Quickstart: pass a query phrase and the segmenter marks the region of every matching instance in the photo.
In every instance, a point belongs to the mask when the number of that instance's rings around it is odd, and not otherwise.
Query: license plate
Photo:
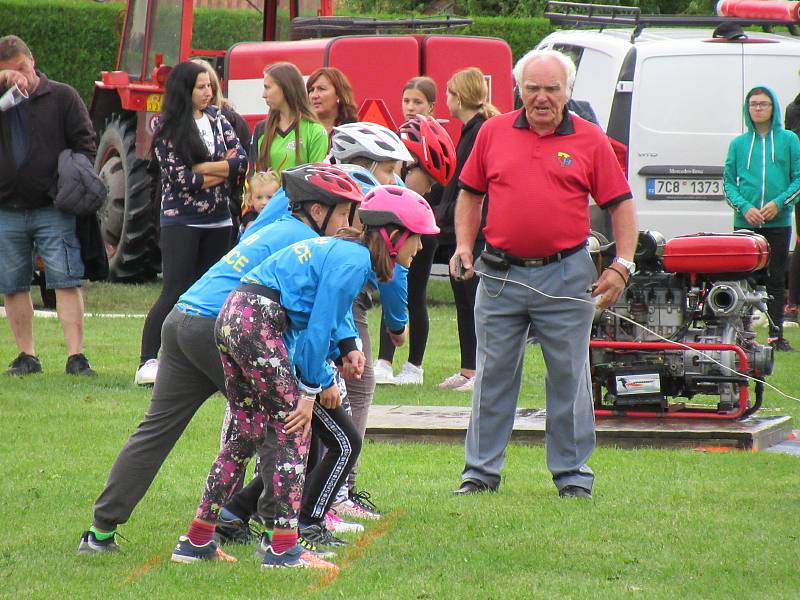
[[[163,94],[149,94],[147,98],[146,105],[146,110],[149,112],[161,112],[163,103]]]
[[[651,199],[682,199],[715,200],[722,199],[724,195],[723,182],[721,178],[646,178],[646,198]]]

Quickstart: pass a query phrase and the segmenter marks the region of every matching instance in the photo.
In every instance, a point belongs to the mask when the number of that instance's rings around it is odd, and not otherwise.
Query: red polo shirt
[[[484,235],[489,244],[517,257],[528,258],[545,257],[585,242],[590,232],[589,209],[589,195],[593,197],[597,205],[604,208],[632,197],[630,188],[607,138],[600,128],[568,112],[553,134],[541,136],[530,129],[523,109],[488,119],[479,131],[474,147],[460,175],[459,184],[465,190],[479,194],[488,193],[489,200]]]

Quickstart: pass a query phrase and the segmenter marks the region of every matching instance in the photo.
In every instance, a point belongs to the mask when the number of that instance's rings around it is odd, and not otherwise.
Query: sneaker
[[[360,533],[364,531],[364,526],[360,523],[345,521],[334,512],[332,511],[328,511],[325,516],[325,525],[327,529],[335,533]]]
[[[455,389],[455,391],[463,392],[467,392],[471,393],[473,390],[475,381],[475,377],[467,378],[467,381],[462,385]]]
[[[319,558],[326,560],[335,557],[336,552],[328,550],[322,550],[312,543],[300,537],[298,539],[298,544],[306,551],[317,556]],[[270,534],[266,531],[262,533],[259,542],[256,548],[255,554],[258,559],[263,559],[269,550],[271,542]]]
[[[42,372],[42,367],[39,359],[35,356],[21,352],[13,362],[9,364],[9,369],[5,371],[5,375],[23,376]]]
[[[403,366],[401,370],[395,378],[395,383],[399,385],[422,385],[423,381],[423,369],[406,362]]]
[[[393,385],[396,383],[391,364],[383,360],[378,359],[373,363],[373,367],[375,382],[377,384],[389,384]]]
[[[298,544],[283,553],[278,554],[273,551],[271,545],[267,548],[262,561],[262,568],[320,568],[338,570],[336,565],[323,559],[316,555],[307,551]]]
[[[351,491],[351,495],[348,499],[332,506],[338,516],[345,516],[359,519],[376,520],[381,518],[381,514],[370,500],[370,493],[362,491],[357,493]]]
[[[786,339],[782,337],[775,338],[768,338],[768,344],[772,347],[774,351],[779,352],[794,352],[794,349]]]
[[[66,375],[78,375],[92,377],[97,376],[97,373],[93,370],[84,354],[80,353],[68,357],[65,368]]]
[[[152,385],[155,383],[158,367],[158,359],[149,359],[142,365],[139,368],[136,372],[134,380],[135,385],[139,385],[143,386],[148,385]]]
[[[441,389],[447,390],[448,389],[456,389],[468,382],[470,378],[466,377],[459,372],[448,377],[441,382],[438,386]]]
[[[230,520],[225,519],[220,516],[217,521],[214,539],[218,543],[222,545],[229,543],[242,544],[248,544],[255,540],[256,536],[248,523],[238,518]]]
[[[195,546],[186,535],[180,536],[175,548],[172,553],[171,558],[172,562],[183,563],[193,563],[202,560],[219,560],[225,562],[237,562],[237,559],[221,550],[213,540],[201,546]]]
[[[90,531],[85,531],[81,537],[78,549],[78,553],[84,555],[102,553],[115,552],[119,550],[119,546],[115,541],[116,534],[105,540],[98,540],[95,536],[94,532]]]
[[[323,546],[338,547],[347,545],[347,542],[335,536],[331,531],[326,528],[324,524],[314,524],[299,528],[299,537],[315,546]]]

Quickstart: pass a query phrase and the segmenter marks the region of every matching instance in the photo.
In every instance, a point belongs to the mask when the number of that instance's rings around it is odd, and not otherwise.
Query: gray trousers
[[[206,399],[218,391],[224,394],[224,377],[219,353],[214,338],[214,318],[187,315],[173,308],[162,325],[162,345],[157,376],[150,405],[144,418],[122,448],[112,467],[105,487],[95,503],[93,524],[100,530],[109,531],[128,520],[135,507],[148,490],[158,471],[196,412]]]
[[[371,304],[369,297],[365,298],[361,297],[368,292],[362,292],[356,299],[353,305],[353,316],[362,344],[362,350],[366,358],[364,371],[361,379],[354,379],[346,380],[347,393],[352,413],[352,420],[361,440],[364,440],[369,410],[373,399],[375,387],[375,380],[373,368],[373,363],[369,333],[367,311]],[[354,466],[347,480],[350,489],[355,487],[359,463],[357,462]]]
[[[477,372],[472,399],[472,411],[465,443],[465,467],[461,478],[480,481],[494,488],[499,486],[506,448],[511,436],[520,388],[525,347],[529,328],[540,342],[546,366],[546,443],[547,465],[558,488],[573,484],[591,491],[594,475],[586,463],[596,445],[588,357],[588,346],[594,309],[591,305],[565,300],[552,300],[510,281],[518,281],[551,295],[591,299],[587,289],[596,278],[596,270],[587,251],[580,251],[562,260],[542,267],[512,267],[507,271],[494,270],[479,260],[476,268],[506,282],[482,276],[476,299],[475,314],[477,341]]]

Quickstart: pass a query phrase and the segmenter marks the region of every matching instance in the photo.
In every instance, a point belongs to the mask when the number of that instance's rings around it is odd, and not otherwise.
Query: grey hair
[[[576,76],[576,67],[572,59],[568,56],[560,51],[549,49],[542,50],[538,49],[533,49],[528,52],[517,61],[513,69],[513,73],[517,84],[521,90],[523,73],[527,65],[532,61],[547,58],[552,58],[558,60],[564,69],[566,77],[567,97],[571,97],[572,91]]]

